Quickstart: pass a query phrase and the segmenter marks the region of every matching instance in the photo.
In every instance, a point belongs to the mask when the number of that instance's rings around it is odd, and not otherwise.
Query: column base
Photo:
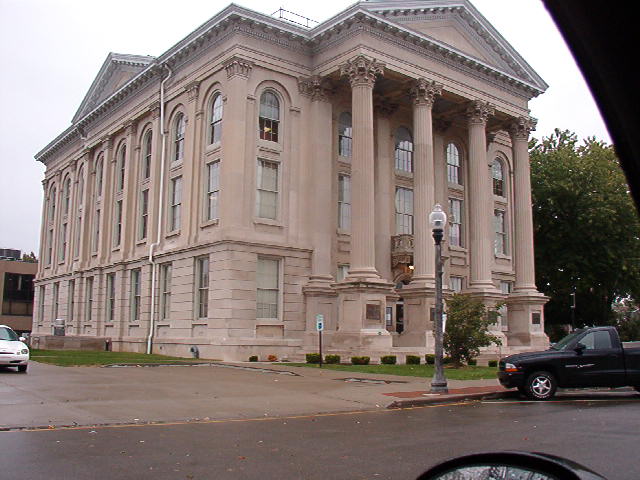
[[[431,310],[435,305],[435,286],[430,286],[426,287],[414,286],[412,282],[410,285],[404,288],[399,292],[404,301],[404,331],[394,339],[394,344],[398,346],[411,347],[429,347],[433,350],[434,344],[433,330],[434,328],[433,321],[431,317]]]
[[[543,307],[549,298],[536,291],[512,293],[507,299],[508,323],[508,329],[507,336],[509,346],[549,347],[549,340],[544,331],[544,311]]]

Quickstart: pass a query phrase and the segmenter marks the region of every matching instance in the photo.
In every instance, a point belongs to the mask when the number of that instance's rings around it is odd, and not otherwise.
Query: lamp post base
[[[448,393],[448,386],[446,380],[444,381],[435,381],[435,380],[431,382],[431,388],[430,393]]]

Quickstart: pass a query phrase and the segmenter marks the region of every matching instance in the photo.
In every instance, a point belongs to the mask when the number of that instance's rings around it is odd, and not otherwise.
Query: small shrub
[[[426,354],[425,356],[425,360],[426,364],[431,365],[435,364],[435,355],[433,354]]]
[[[258,357],[257,355],[253,355],[249,357],[249,362],[258,362]]]
[[[368,356],[353,356],[355,357],[351,357],[351,363],[354,365],[368,365],[370,361],[370,357]]]
[[[325,363],[328,364],[339,364],[341,359],[340,355],[326,355],[325,358]]]
[[[475,359],[470,359],[470,361],[469,359],[467,363],[468,365],[469,366],[476,366],[477,364],[477,360]]]
[[[386,356],[382,356],[381,359],[381,363],[384,364],[388,365],[392,365],[396,364],[397,360],[396,356],[392,355],[388,355]]]
[[[269,355],[268,357],[268,361],[271,362],[276,362],[277,360],[277,356],[275,355]]]
[[[321,359],[321,357],[319,353],[310,353],[306,354],[306,363],[313,364],[319,364]]]
[[[420,356],[414,355],[407,355],[406,358],[406,364],[409,365],[419,365],[420,363]]]
[[[491,367],[496,368],[498,365],[498,361],[496,360],[489,360],[488,362],[488,366]]]
[[[444,365],[448,365],[452,363],[453,363],[453,359],[451,357],[447,356],[443,357],[443,363]]]

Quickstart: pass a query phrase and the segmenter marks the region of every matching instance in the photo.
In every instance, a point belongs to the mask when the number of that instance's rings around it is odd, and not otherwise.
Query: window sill
[[[258,149],[261,151],[279,154],[283,151],[282,145],[278,142],[271,141],[258,138]]]
[[[276,319],[262,319],[258,318],[257,320],[256,318],[256,326],[282,326],[284,322],[279,319],[275,318]]]
[[[336,231],[338,235],[342,236],[346,236],[350,237],[351,236],[351,232],[350,230],[346,230],[339,228],[338,227],[337,231]]]
[[[219,219],[217,218],[215,219],[204,221],[200,224],[200,228],[205,228],[213,226],[217,226],[219,223]]]
[[[168,232],[165,236],[165,238],[169,238],[176,237],[180,235],[180,230],[173,230],[175,231]]]
[[[507,198],[504,196],[496,195],[494,192],[494,201],[503,204],[507,205]]]
[[[145,238],[141,239],[136,241],[136,246],[140,246],[146,244],[147,242],[146,236]]]
[[[507,260],[511,261],[512,259],[513,258],[509,255],[496,253],[495,256],[496,259],[500,259]]]
[[[171,162],[169,166],[170,170],[170,173],[178,170],[183,164],[183,160],[178,161],[172,162]]]
[[[399,177],[409,179],[413,179],[414,175],[413,172],[411,172],[395,169],[395,175]]]
[[[117,246],[112,248],[112,252],[116,252],[120,251],[120,245]]]
[[[207,145],[205,149],[206,156],[214,154],[221,150],[221,141],[219,141],[212,144]]]
[[[451,190],[462,192],[464,191],[464,186],[459,184],[455,184],[450,182],[448,184],[448,188]]]
[[[284,226],[279,220],[262,218],[257,217],[253,219],[253,223],[257,225],[259,224],[262,225],[275,226],[273,227],[283,228]]]
[[[452,252],[464,253],[465,254],[467,253],[467,249],[464,247],[459,246],[449,245],[449,251]]]

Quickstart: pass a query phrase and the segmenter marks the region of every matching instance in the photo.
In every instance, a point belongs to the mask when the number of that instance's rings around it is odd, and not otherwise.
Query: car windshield
[[[14,331],[9,328],[4,327],[0,327],[0,340],[13,341],[18,341],[18,337],[17,335]]]
[[[583,333],[583,330],[577,330],[566,336],[556,343],[551,346],[551,349],[556,350],[564,350],[576,337],[582,333]]]

